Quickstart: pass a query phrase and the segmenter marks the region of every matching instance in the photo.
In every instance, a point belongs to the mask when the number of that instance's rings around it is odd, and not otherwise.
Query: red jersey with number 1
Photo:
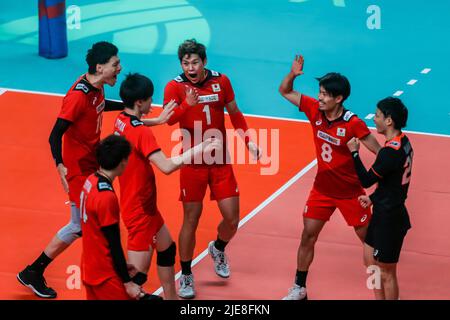
[[[102,113],[105,106],[105,102],[103,89],[98,89],[88,82],[84,74],[76,81],[67,93],[63,100],[62,107],[58,118],[67,120],[72,123],[64,134],[63,149],[63,161],[68,170],[68,179],[78,175],[87,176],[95,171],[98,167],[94,151],[99,142],[102,118]]]
[[[360,139],[371,133],[366,124],[353,113],[351,111],[344,109],[342,116],[331,122],[327,120],[323,112],[319,110],[319,101],[309,96],[301,95],[299,110],[305,113],[310,122],[312,127],[318,165],[318,169],[314,184],[314,189],[325,195],[336,198],[353,198],[365,193],[363,189],[356,173],[351,153],[347,147],[347,143],[351,138],[356,137]]]

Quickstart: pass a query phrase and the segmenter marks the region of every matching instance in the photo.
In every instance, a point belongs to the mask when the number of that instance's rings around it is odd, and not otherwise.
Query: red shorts
[[[154,215],[144,214],[135,215],[131,218],[123,219],[126,227],[128,231],[128,240],[127,249],[133,251],[148,251],[150,247],[155,248],[156,246],[156,235],[164,224],[164,220],[159,211],[157,211]]]
[[[124,286],[120,278],[118,277],[112,277],[98,285],[92,286],[85,283],[86,292],[86,296],[87,300],[132,300],[130,296],[128,295]]]
[[[219,201],[220,200],[232,197],[239,196],[239,192],[236,179],[231,165],[194,166],[187,165],[180,169],[180,195],[179,200],[185,202],[202,202],[205,195],[208,184],[211,192],[210,199]]]
[[[85,182],[88,177],[89,176],[85,176],[80,175],[71,177],[68,181],[69,189],[69,199],[70,201],[75,203],[77,208],[80,208],[80,195]]]
[[[303,215],[305,217],[324,221],[328,221],[335,210],[338,208],[349,226],[364,226],[369,223],[371,216],[370,208],[362,208],[357,197],[349,199],[343,199],[335,198],[324,195],[313,189],[312,189],[308,198]]]

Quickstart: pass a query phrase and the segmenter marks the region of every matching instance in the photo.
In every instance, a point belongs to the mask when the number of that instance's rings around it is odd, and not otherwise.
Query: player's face
[[[114,56],[110,58],[110,59],[106,64],[100,65],[100,71],[102,75],[103,81],[107,84],[111,86],[114,86],[117,81],[117,77],[119,73],[120,73],[122,68],[118,56]]]
[[[335,97],[334,97],[330,94],[321,86],[320,85],[320,89],[318,97],[319,103],[319,110],[322,111],[332,111],[338,107],[341,100],[341,96]]]
[[[383,134],[386,132],[386,119],[383,113],[377,108],[376,111],[376,113],[374,117],[374,121],[378,133]]]
[[[205,70],[204,70],[206,63],[206,58],[203,62],[198,54],[192,54],[188,55],[186,54],[182,59],[181,64],[183,72],[190,82],[194,83],[198,83],[202,81],[205,77]]]
[[[141,104],[140,109],[142,115],[146,115],[152,111],[152,105],[151,107],[152,101],[152,97],[150,97],[146,100],[142,100]]]

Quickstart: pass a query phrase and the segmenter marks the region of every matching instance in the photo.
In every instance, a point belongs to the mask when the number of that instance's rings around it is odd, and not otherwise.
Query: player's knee
[[[314,233],[309,232],[309,231],[304,229],[302,233],[301,241],[301,245],[304,246],[310,246],[314,245],[318,238],[318,235]]]
[[[175,242],[171,242],[173,243],[165,250],[160,252],[157,252],[157,265],[163,267],[170,267],[174,265],[175,264],[176,250],[176,246]]]
[[[147,274],[141,272],[137,272],[135,276],[132,279],[132,280],[134,283],[139,285],[142,286],[147,280],[148,279]]]
[[[81,226],[80,225],[73,222],[71,222],[58,231],[57,235],[59,239],[67,244],[70,244],[74,242],[74,241],[82,236]]]
[[[225,220],[225,221],[232,230],[236,230],[238,229],[239,221],[239,217],[235,218]]]

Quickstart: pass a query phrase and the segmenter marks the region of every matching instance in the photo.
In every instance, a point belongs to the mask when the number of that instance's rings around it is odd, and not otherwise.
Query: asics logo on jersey
[[[218,94],[211,94],[213,95],[209,95],[199,96],[199,103],[206,103],[215,102],[219,101],[219,97]]]
[[[352,116],[355,115],[353,112],[349,111],[347,111],[344,116],[343,119],[345,121],[349,121]]]
[[[99,190],[112,190],[112,188],[109,183],[103,182],[99,182],[98,186]]]
[[[317,133],[317,137],[330,143],[339,146],[340,144],[340,139],[335,138],[328,134],[319,130]]]
[[[319,120],[315,122],[316,126],[320,126],[322,124],[322,120]]]
[[[84,92],[84,93],[88,93],[89,92],[89,88],[84,84],[82,83],[78,83],[75,88],[75,90],[80,90]]]

